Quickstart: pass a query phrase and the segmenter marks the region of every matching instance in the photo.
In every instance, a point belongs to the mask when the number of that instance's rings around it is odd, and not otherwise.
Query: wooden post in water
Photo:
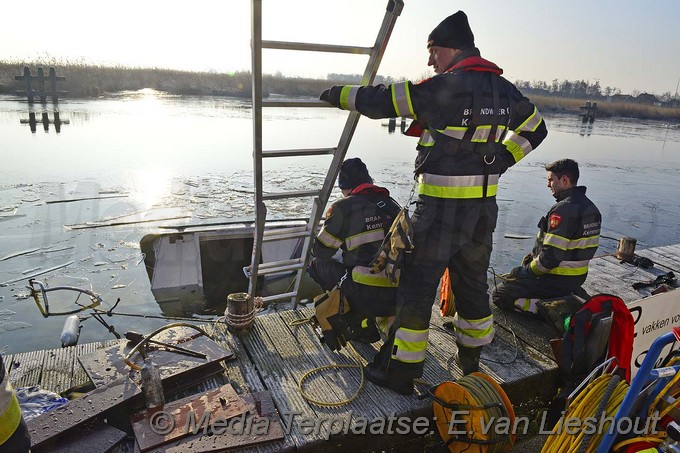
[[[36,78],[38,83],[39,91],[39,96],[41,104],[46,104],[47,100],[47,98],[45,90],[45,78],[44,71],[42,67],[37,68],[37,76]]]
[[[60,80],[64,80],[64,77],[57,77],[56,72],[54,67],[51,67],[49,71],[49,77],[51,90],[52,100],[53,104],[57,104],[58,100],[57,81]]]

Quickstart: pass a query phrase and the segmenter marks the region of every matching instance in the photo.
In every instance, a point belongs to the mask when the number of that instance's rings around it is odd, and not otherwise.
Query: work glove
[[[379,251],[370,264],[371,268],[371,273],[375,274],[384,270],[387,277],[393,283],[397,283],[397,275],[406,254],[411,253],[414,248],[413,239],[413,228],[408,213],[407,209],[402,209],[395,218],[381,246]]]
[[[321,94],[319,98],[320,100],[328,103],[336,107],[340,107],[340,96],[343,86],[332,86],[331,88],[324,90]]]
[[[513,268],[510,272],[510,276],[516,279],[523,278],[533,278],[537,277],[530,269],[529,265],[520,266]]]
[[[533,259],[533,255],[532,254],[528,254],[524,256],[521,262],[521,265],[524,266],[528,266]]]

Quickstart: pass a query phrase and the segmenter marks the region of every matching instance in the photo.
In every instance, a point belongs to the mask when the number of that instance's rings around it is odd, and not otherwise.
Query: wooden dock
[[[432,418],[432,401],[414,396],[402,396],[366,382],[357,400],[339,407],[322,407],[308,403],[298,391],[299,378],[312,369],[332,364],[364,364],[372,359],[378,345],[356,344],[357,358],[345,348],[341,353],[333,353],[321,346],[309,325],[291,326],[291,322],[313,315],[311,307],[294,311],[283,311],[257,317],[251,332],[238,336],[231,335],[222,323],[207,326],[215,341],[234,352],[237,359],[222,364],[225,372],[211,379],[207,386],[213,388],[230,382],[240,394],[270,391],[286,434],[283,440],[260,444],[252,450],[263,451],[362,451],[379,450],[410,451],[438,441],[434,423],[430,424],[429,435],[416,434],[392,435],[340,433],[330,436],[327,429],[312,433],[298,422],[307,417],[314,420],[337,418],[354,422],[359,418],[384,420],[391,416],[406,417],[413,421],[419,417]],[[556,392],[557,371],[548,340],[557,336],[552,328],[538,319],[519,313],[500,312],[494,308],[497,338],[482,353],[481,369],[500,383],[512,401],[518,414],[530,417]],[[115,344],[118,340],[107,342],[84,344],[68,348],[27,352],[4,357],[14,387],[37,385],[57,393],[89,381],[76,357]],[[634,290],[631,283],[654,280],[658,276],[674,270],[680,276],[680,244],[635,252],[654,261],[654,267],[645,269],[624,263],[612,256],[598,257],[591,262],[589,277],[584,287],[590,294],[605,293],[618,295],[628,302],[645,297],[653,288]],[[456,348],[451,334],[435,305],[433,312],[425,370],[423,379],[432,384],[461,377],[462,373],[453,360]],[[337,401],[349,398],[360,384],[360,372],[356,367],[342,370],[315,374],[305,385],[306,391],[319,400]],[[426,386],[418,386],[419,393],[424,393]],[[514,451],[531,451],[518,446]]]

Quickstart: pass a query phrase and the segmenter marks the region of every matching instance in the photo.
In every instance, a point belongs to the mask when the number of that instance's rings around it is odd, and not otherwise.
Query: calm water
[[[26,280],[8,283],[57,266],[67,266],[36,277],[52,286],[69,285],[90,288],[103,296],[105,309],[121,298],[116,311],[136,315],[161,316],[160,308],[152,297],[138,244],[141,237],[159,226],[252,218],[252,126],[249,107],[242,101],[217,98],[186,98],[145,91],[118,95],[94,101],[68,101],[60,103],[60,118],[69,120],[57,134],[52,124],[46,133],[39,122],[36,133],[20,120],[29,118],[28,104],[0,96],[0,145],[3,160],[0,169],[0,283],[0,333],[0,351],[10,353],[58,346],[64,317],[42,318],[25,288]],[[659,123],[627,120],[599,120],[585,128],[575,116],[546,116],[550,134],[541,147],[510,170],[502,179],[499,194],[500,213],[491,265],[500,271],[509,268],[531,248],[531,239],[506,239],[505,234],[534,235],[538,219],[554,202],[545,184],[544,164],[563,157],[575,158],[581,165],[581,181],[604,215],[603,235],[615,238],[628,235],[638,239],[638,248],[680,243],[677,173],[680,166],[680,129]],[[359,156],[366,162],[376,182],[389,188],[398,200],[405,203],[410,189],[415,139],[388,132],[379,121],[361,119],[347,157]],[[270,149],[335,146],[347,114],[334,109],[268,109],[264,118],[264,147]],[[266,189],[274,190],[316,187],[321,183],[330,157],[268,159],[265,163]],[[166,321],[134,317],[116,316],[106,319],[121,334],[128,330],[149,331]],[[305,199],[270,206],[270,218],[304,215],[308,207]],[[114,338],[96,320],[84,320],[80,342]],[[107,219],[126,222],[159,221],[96,229],[72,229],[67,227]],[[615,250],[616,241],[603,238],[601,253]],[[73,299],[54,298],[49,301],[54,308],[67,306]],[[111,198],[64,203],[63,199],[109,197]]]

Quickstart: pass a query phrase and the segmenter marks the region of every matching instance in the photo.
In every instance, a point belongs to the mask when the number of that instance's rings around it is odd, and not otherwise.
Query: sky
[[[379,70],[381,75],[418,80],[433,74],[427,64],[426,37],[441,20],[460,9],[466,12],[481,55],[502,67],[510,81],[584,80],[618,88],[624,92],[675,93],[680,79],[680,0],[572,0],[566,1],[508,0],[404,0],[405,5],[396,25]],[[41,57],[89,63],[204,71],[230,72],[250,69],[250,27],[251,9],[249,0],[164,0],[118,0],[114,2],[93,2],[89,0],[31,0],[31,21],[25,22],[26,6],[23,2],[3,2],[0,32],[0,60],[34,60]],[[363,46],[373,46],[388,0],[262,0],[263,39]],[[363,73],[367,56],[273,50],[264,50],[263,72],[295,76],[324,77],[330,73]]]

